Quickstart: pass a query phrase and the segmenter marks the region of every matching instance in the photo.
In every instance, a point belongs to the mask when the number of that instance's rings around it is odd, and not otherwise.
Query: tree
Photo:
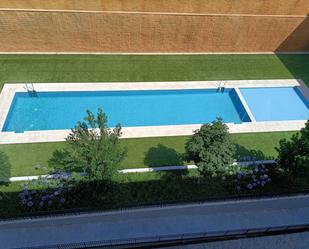
[[[112,130],[107,127],[107,115],[100,108],[96,117],[91,111],[87,110],[87,115],[84,122],[78,122],[77,124],[66,139],[68,145],[66,149],[61,150],[57,150],[53,153],[53,157],[49,161],[50,166],[57,170],[73,171],[78,172],[82,171],[86,173],[86,177],[91,180],[107,182],[111,180],[112,177],[117,170],[117,167],[126,155],[126,150],[120,146],[119,139],[121,135],[121,127],[119,124]]]
[[[187,142],[185,146],[185,157],[187,161],[192,161],[196,164],[201,175],[206,176],[216,176],[225,172],[227,167],[233,162],[233,158],[235,153],[235,149],[234,145],[231,140],[230,136],[228,132],[228,127],[223,123],[222,119],[218,118],[210,124],[203,124],[200,129],[195,131],[193,135]]]
[[[278,164],[284,169],[294,175],[309,175],[309,119],[306,123],[305,128],[301,129],[299,133],[294,134],[290,140],[284,139],[280,140],[279,144],[279,148],[275,148],[278,152]]]

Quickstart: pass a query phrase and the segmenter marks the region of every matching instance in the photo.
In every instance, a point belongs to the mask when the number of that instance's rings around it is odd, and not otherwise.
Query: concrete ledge
[[[135,209],[119,211],[101,212],[76,215],[68,215],[52,217],[44,217],[33,219],[13,220],[0,222],[0,239],[2,248],[14,248],[42,246],[43,249],[49,246],[61,244],[82,243],[97,241],[141,239],[155,236],[160,237],[183,235],[187,235],[197,233],[214,233],[222,231],[232,231],[242,229],[253,229],[270,228],[280,226],[295,226],[303,224],[309,224],[309,196],[290,196],[292,197],[269,198],[244,200],[213,202],[197,204],[177,205],[165,207],[155,207]]]
[[[129,174],[130,173],[146,173],[153,172],[183,170],[188,170],[195,169],[199,168],[195,165],[180,165],[176,166],[164,166],[158,167],[138,168],[134,168],[118,170],[119,173]],[[52,175],[47,175],[27,176],[22,176],[12,177],[10,178],[10,182],[30,181],[39,179],[40,178],[45,178],[50,179],[54,178],[55,175],[50,174]],[[274,160],[255,160],[257,161],[252,161],[236,162],[231,165],[234,165],[245,166],[267,164],[274,164],[277,162]],[[85,173],[80,173],[81,176],[85,176],[87,174]],[[68,175],[70,175],[69,172]]]

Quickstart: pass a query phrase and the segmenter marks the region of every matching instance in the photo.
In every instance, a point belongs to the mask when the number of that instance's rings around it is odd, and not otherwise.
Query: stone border
[[[146,15],[164,15],[187,16],[220,16],[227,17],[225,16],[238,17],[267,17],[290,18],[306,18],[308,15],[299,15],[293,14],[295,15],[281,14],[260,14],[240,13],[242,14],[234,13],[207,13],[185,12],[181,12],[159,11],[138,11],[130,10],[126,11],[118,10],[92,10],[70,9],[47,9],[41,8],[43,9],[20,8],[0,8],[0,11],[15,12],[40,12],[63,13],[92,13],[115,14],[123,14]]]
[[[121,91],[132,90],[169,90],[192,89],[216,89],[223,86],[227,88],[271,87],[291,87],[298,86],[305,98],[309,100],[309,90],[301,80],[291,79],[281,79],[279,80],[241,80],[219,81],[190,81],[168,82],[127,82],[105,83],[37,83],[33,84],[35,90],[40,92],[55,91],[113,91],[117,90]],[[192,125],[179,125],[157,126],[131,127],[124,127],[122,130],[122,138],[160,137],[161,136],[178,136],[191,135],[193,131],[200,128],[201,124],[196,124]],[[51,142],[64,141],[70,130],[43,130],[41,131],[25,131],[24,133],[6,132],[0,132],[0,144],[26,143],[41,142]],[[253,122],[246,122],[239,124],[227,123],[231,133],[268,132],[275,131],[289,131],[298,130],[304,127],[306,120],[284,121],[276,121],[256,122],[252,119]],[[2,130],[3,126],[14,96],[15,92],[27,92],[26,84],[5,84],[0,95],[0,129]],[[249,110],[244,99],[239,96],[247,111]],[[255,118],[250,111],[248,116]]]
[[[309,52],[304,51],[284,52],[267,52],[263,51],[255,52],[89,52],[77,52],[79,51],[73,52],[68,52],[64,51],[42,52],[32,51],[28,52],[22,51],[18,51],[10,52],[0,51],[0,55],[275,55],[279,54],[284,55],[308,55],[309,53]]]

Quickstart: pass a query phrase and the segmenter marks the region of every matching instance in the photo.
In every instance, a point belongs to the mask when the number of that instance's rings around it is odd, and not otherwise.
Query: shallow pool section
[[[119,123],[124,127],[143,126],[179,125],[192,124],[201,124],[213,121],[216,117],[220,117],[227,123],[238,123],[251,121],[234,89],[226,89],[222,92],[215,89],[203,89],[201,90],[157,90],[103,91],[81,92],[38,92],[36,96],[31,96],[25,92],[16,92],[2,131],[13,131],[17,132],[41,130],[58,130],[73,128],[77,121],[81,121],[85,117],[87,108],[95,113],[98,108],[103,108],[108,117],[108,123],[109,127],[113,127]]]
[[[296,120],[304,120],[309,119],[309,104],[300,91],[297,87],[268,87],[266,88],[241,88],[240,91],[244,98],[253,115],[257,121],[273,121]]]

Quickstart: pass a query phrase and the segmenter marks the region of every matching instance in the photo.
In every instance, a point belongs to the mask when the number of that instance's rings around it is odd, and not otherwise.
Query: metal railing
[[[267,236],[284,234],[297,233],[309,231],[309,224],[299,224],[301,225],[285,226],[280,226],[255,228],[247,229],[214,231],[210,232],[180,234],[156,236],[149,236],[145,237],[121,239],[107,240],[87,242],[67,244],[61,244],[48,246],[28,247],[23,249],[63,249],[86,248],[131,248],[139,246],[143,246],[146,247],[151,245],[154,246],[175,245],[195,243],[204,243],[217,241],[238,239],[243,238],[247,238]]]

